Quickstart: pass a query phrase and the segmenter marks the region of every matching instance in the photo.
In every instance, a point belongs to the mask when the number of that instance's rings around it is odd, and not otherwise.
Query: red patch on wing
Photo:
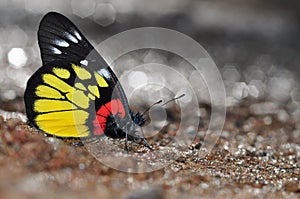
[[[97,111],[95,120],[93,121],[94,129],[94,135],[101,136],[99,135],[103,135],[106,129],[107,119],[108,116],[112,114],[122,118],[125,117],[125,111],[124,107],[122,103],[119,99],[114,99],[109,102],[101,106]]]

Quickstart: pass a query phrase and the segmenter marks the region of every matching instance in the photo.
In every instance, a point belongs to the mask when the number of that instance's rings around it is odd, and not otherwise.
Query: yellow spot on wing
[[[63,137],[84,137],[89,135],[89,130],[88,126],[85,125],[89,115],[86,111],[80,110],[75,110],[71,111],[53,112],[38,115],[35,119],[36,123],[39,127],[42,130],[50,134],[51,134]]]
[[[39,99],[34,102],[34,110],[39,113],[41,113],[53,111],[58,111],[69,110],[76,109],[77,107],[71,103],[67,101],[58,100],[44,99]]]
[[[85,95],[83,91],[79,90],[77,90],[73,87],[69,85],[62,80],[55,76],[51,74],[44,74],[43,77],[44,82],[56,88],[62,92],[66,94],[67,99],[80,107],[85,109],[89,107],[89,98]]]
[[[79,90],[73,90],[73,91],[66,94],[66,97],[75,104],[84,109],[87,109],[89,106],[89,98],[85,95],[83,91]]]
[[[44,82],[49,85],[50,85],[55,88],[56,88],[64,93],[68,92],[74,89],[73,88],[73,87],[69,85],[65,82],[59,78],[51,74],[44,74],[42,77]]]
[[[96,72],[94,72],[95,77],[97,82],[100,87],[108,87],[108,85],[104,78],[102,76]]]
[[[35,94],[39,97],[47,98],[60,99],[64,99],[64,96],[58,91],[57,90],[45,85],[40,85],[36,87],[36,89]]]
[[[53,68],[53,73],[57,75],[59,77],[64,79],[68,79],[70,77],[70,73],[67,69],[61,68],[55,68],[57,67]]]
[[[81,83],[77,82],[76,84],[75,82],[75,87],[82,90],[86,91],[87,90],[85,86]]]
[[[97,86],[91,85],[89,85],[88,88],[90,92],[98,98],[100,98],[100,94]]]
[[[91,75],[90,72],[89,72],[85,69],[82,67],[78,66],[74,64],[72,64],[72,67],[76,74],[78,78],[82,80],[91,79]]]
[[[89,93],[88,92],[88,96],[91,100],[95,100],[95,96]]]

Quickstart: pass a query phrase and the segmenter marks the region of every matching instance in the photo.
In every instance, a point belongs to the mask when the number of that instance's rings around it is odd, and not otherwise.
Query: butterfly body
[[[101,56],[85,38],[70,20],[58,13],[51,12],[45,15],[40,24],[38,35],[39,44],[43,65],[31,77],[28,81],[24,96],[27,117],[31,125],[44,132],[55,136],[67,138],[73,137],[78,138],[82,138],[106,135],[113,138],[126,138],[135,137],[133,134],[137,127],[146,124],[142,114],[138,113],[134,113],[130,110],[127,99],[122,87],[113,71]]]

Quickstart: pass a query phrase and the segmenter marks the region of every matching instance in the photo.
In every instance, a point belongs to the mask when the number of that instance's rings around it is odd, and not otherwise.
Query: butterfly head
[[[144,114],[138,113],[140,112],[136,113],[130,112],[131,118],[134,123],[135,124],[139,126],[143,126],[145,124],[146,120],[143,115]]]

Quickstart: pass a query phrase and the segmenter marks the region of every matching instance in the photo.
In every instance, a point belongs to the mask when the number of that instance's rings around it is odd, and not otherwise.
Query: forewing
[[[116,76],[106,62],[79,30],[69,19],[62,15],[55,12],[51,12],[46,14],[41,21],[38,32],[38,37],[39,45],[41,52],[42,61],[44,66],[54,61],[61,61],[68,64],[71,63],[85,67],[89,67],[92,70],[98,71],[106,80],[112,90],[115,89],[114,98],[120,98],[126,107],[124,108],[129,112],[127,100],[123,90]],[[107,96],[108,99],[112,96]]]
[[[53,61],[61,60],[61,61],[69,63],[74,63],[80,65],[83,60],[86,60],[86,58],[89,54],[90,59],[97,59],[98,62],[101,62],[101,67],[106,67],[108,66],[99,54],[95,51],[93,47],[90,43],[70,20],[64,16],[58,13],[54,12],[50,12],[45,15],[41,21],[38,32],[38,41],[41,52],[42,61],[44,65]],[[90,53],[93,53],[91,57]]]

